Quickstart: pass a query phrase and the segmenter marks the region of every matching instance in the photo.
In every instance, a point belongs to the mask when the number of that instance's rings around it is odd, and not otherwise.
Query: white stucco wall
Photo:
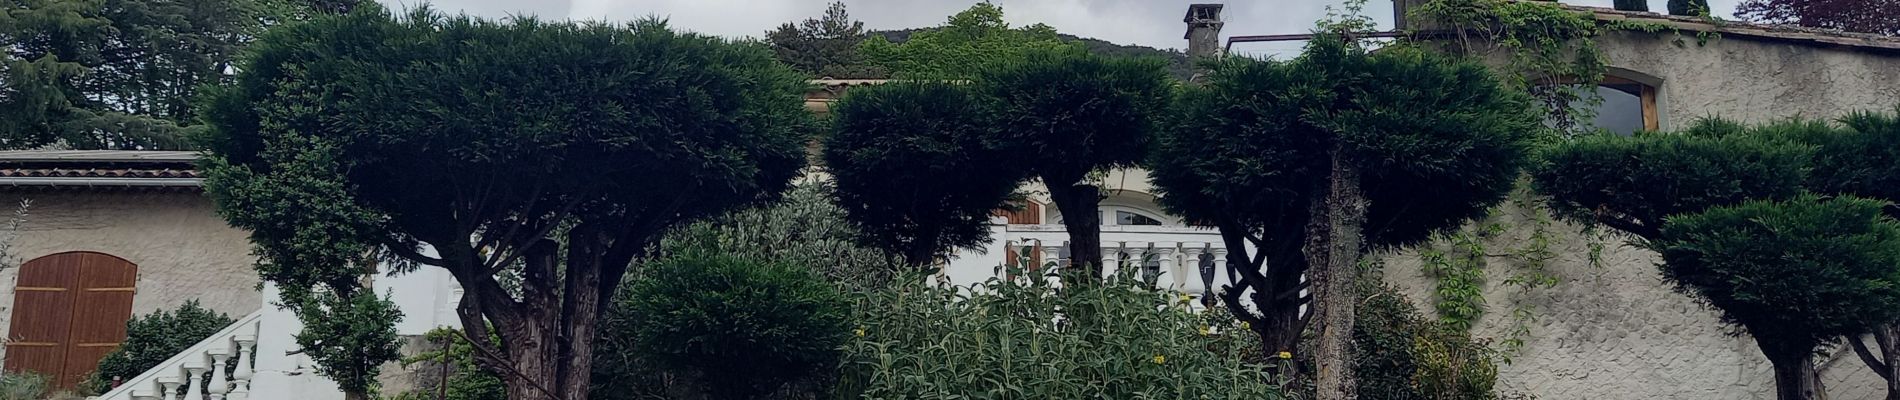
[[[32,200],[28,217],[12,243],[10,266],[49,254],[73,251],[95,251],[120,257],[138,265],[138,281],[132,309],[134,316],[172,308],[194,299],[209,309],[239,317],[258,309],[261,303],[246,233],[227,225],[215,212],[210,201],[197,192],[13,191],[0,192],[0,207],[8,217],[21,198]],[[17,267],[0,272],[0,319],[0,330],[10,329]]]
[[[1751,123],[1767,122],[1786,117],[1835,118],[1851,110],[1890,110],[1900,102],[1900,53],[1843,47],[1800,46],[1769,40],[1732,35],[1719,37],[1699,46],[1693,32],[1684,32],[1680,46],[1675,35],[1620,32],[1606,35],[1598,41],[1609,66],[1659,78],[1658,107],[1663,131],[1680,128],[1700,117],[1715,116]]]

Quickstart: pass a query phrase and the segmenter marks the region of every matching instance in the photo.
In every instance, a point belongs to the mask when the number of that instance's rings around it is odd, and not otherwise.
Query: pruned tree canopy
[[[370,4],[347,15],[271,30],[255,47],[233,86],[212,91],[207,104],[207,189],[229,221],[252,232],[263,275],[290,293],[326,283],[358,279],[381,259],[447,269],[466,291],[459,311],[470,337],[488,337],[491,325],[499,335],[500,350],[475,342],[482,364],[507,378],[511,398],[585,398],[595,323],[630,261],[673,225],[775,197],[801,172],[813,119],[802,107],[805,77],[775,61],[765,47],[673,31],[657,20],[620,24],[551,23],[521,16],[504,22],[441,15],[424,8],[400,18]],[[519,291],[503,287],[501,275],[519,276]]]
[[[952,248],[981,246],[989,241],[988,221],[993,211],[1003,207],[1024,176],[1009,152],[983,140],[993,127],[982,100],[965,84],[935,81],[898,81],[854,89],[832,108],[834,131],[824,142],[825,171],[833,177],[837,202],[846,212],[847,219],[860,226],[866,243],[903,256],[911,266],[923,267]]]

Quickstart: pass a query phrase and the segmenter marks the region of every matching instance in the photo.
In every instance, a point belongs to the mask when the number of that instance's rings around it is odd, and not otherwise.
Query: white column
[[[1102,257],[1101,266],[1104,279],[1115,276],[1118,272],[1121,258],[1119,252],[1119,245],[1111,245],[1107,243],[1103,243],[1101,253]]]
[[[1147,250],[1145,245],[1139,242],[1131,246],[1126,246],[1126,251],[1129,259],[1128,264],[1131,268],[1130,278],[1146,283],[1147,279],[1144,256]]]
[[[1042,273],[1045,280],[1053,287],[1060,287],[1060,275],[1063,271],[1061,264],[1060,252],[1062,247],[1058,245],[1043,243],[1041,246],[1042,264],[1043,268]]]
[[[249,396],[249,385],[254,372],[252,364],[252,353],[256,338],[256,322],[249,326],[240,329],[240,333],[234,339],[238,352],[238,358],[232,376],[232,389],[226,399],[232,400],[247,400]]]
[[[181,383],[180,377],[168,375],[159,377],[156,380],[162,391],[162,400],[179,400],[177,388]]]
[[[1194,284],[1185,284],[1183,290],[1190,293],[1199,293],[1203,296],[1210,296],[1214,293],[1207,293],[1207,288],[1211,287],[1211,281],[1203,280],[1200,271],[1202,253],[1204,250],[1201,243],[1192,243],[1194,244],[1184,246],[1183,251],[1185,253],[1184,270],[1189,271],[1188,275],[1192,278],[1184,278],[1182,282],[1191,282]]]
[[[204,385],[202,382],[206,366],[201,354],[200,357],[195,357],[184,364],[183,368],[186,372],[185,377],[185,382],[186,390],[184,399],[189,400],[205,400]]]
[[[1175,244],[1167,243],[1155,243],[1155,248],[1156,256],[1159,262],[1159,268],[1163,275],[1156,280],[1167,283],[1164,287],[1174,291],[1181,291],[1182,282],[1184,281],[1183,277],[1179,274],[1175,257]]]
[[[1226,278],[1230,273],[1226,265],[1228,250],[1223,247],[1215,247],[1209,250],[1210,255],[1213,259],[1214,271],[1213,287],[1217,288],[1225,284],[1233,283],[1230,278]]]
[[[229,390],[229,382],[226,376],[225,368],[230,352],[229,348],[230,343],[226,342],[224,348],[215,348],[208,350],[208,354],[212,361],[210,370],[211,378],[207,386],[210,400],[224,400]]]

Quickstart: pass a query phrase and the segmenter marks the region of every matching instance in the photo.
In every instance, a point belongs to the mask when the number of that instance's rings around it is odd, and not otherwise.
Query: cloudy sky
[[[1183,18],[1188,3],[1225,3],[1223,36],[1304,33],[1326,14],[1326,7],[1345,3],[1338,0],[992,0],[1004,8],[1007,20],[1014,24],[1047,23],[1061,32],[1124,44],[1136,44],[1160,48],[1185,48]],[[818,16],[832,0],[378,0],[399,10],[426,2],[441,10],[493,17],[528,14],[554,19],[627,21],[649,16],[666,17],[676,28],[724,36],[757,36],[781,23]],[[948,16],[969,6],[978,0],[844,0],[851,15],[873,29],[895,29],[940,25]],[[1241,52],[1279,54],[1298,49],[1298,43],[1260,43],[1235,45]],[[1389,28],[1392,20],[1390,0],[1368,0],[1365,12]],[[1739,0],[1710,0],[1715,16],[1730,17]],[[1564,0],[1568,3],[1608,7],[1613,0]],[[1665,10],[1666,0],[1650,0],[1652,10]]]

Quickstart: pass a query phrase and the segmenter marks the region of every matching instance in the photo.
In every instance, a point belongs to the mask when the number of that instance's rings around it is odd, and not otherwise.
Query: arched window
[[[1558,83],[1575,93],[1584,101],[1571,104],[1571,115],[1589,116],[1588,120],[1576,121],[1581,129],[1599,129],[1618,135],[1630,135],[1639,130],[1660,131],[1660,115],[1657,107],[1658,91],[1655,86],[1631,79],[1607,75],[1593,87],[1586,87],[1573,83]]]
[[[42,256],[21,265],[16,283],[4,369],[9,372],[28,371],[48,376],[56,389],[72,388],[94,369],[101,358],[119,345],[126,337],[126,323],[131,317],[131,309],[137,277],[137,266],[121,258],[94,252],[69,252]]]

